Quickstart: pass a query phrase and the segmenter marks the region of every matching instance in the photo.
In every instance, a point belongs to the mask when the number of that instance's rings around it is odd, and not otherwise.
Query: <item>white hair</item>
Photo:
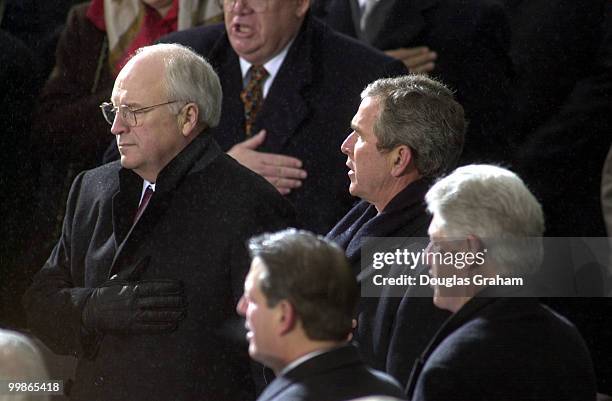
[[[22,334],[12,331],[0,329],[0,380],[5,380],[36,381],[41,382],[47,380],[48,376],[42,356],[32,341]],[[0,401],[27,401],[31,400],[44,401],[49,400],[48,396],[44,395],[20,394],[0,394]]]
[[[503,270],[499,273],[512,273],[527,274],[535,271],[540,265],[542,258],[542,236],[544,229],[544,218],[541,206],[520,178],[509,170],[491,165],[468,165],[457,169],[451,174],[437,182],[426,194],[427,208],[442,225],[447,235],[455,237],[474,235],[480,238],[485,244],[489,257],[496,261],[499,268]]]
[[[197,104],[199,111],[199,122],[205,124],[209,127],[216,127],[220,121],[222,102],[222,88],[218,77],[211,65],[202,57],[189,48],[178,44],[156,44],[138,49],[134,58],[152,55],[161,56],[165,67],[165,86],[169,100],[176,100],[180,103],[169,105],[176,114],[186,104],[180,102],[192,102]]]

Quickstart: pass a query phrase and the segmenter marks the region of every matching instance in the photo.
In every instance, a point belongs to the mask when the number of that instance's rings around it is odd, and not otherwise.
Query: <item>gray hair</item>
[[[259,257],[263,262],[264,270],[260,277],[260,288],[267,300],[268,306],[272,307],[282,300],[287,300],[293,305],[308,337],[313,340],[334,341],[344,341],[352,329],[352,321],[359,296],[356,281],[342,249],[324,238],[305,231],[289,229],[271,234],[266,234],[253,238],[249,242],[249,249],[252,258]]]
[[[222,102],[222,88],[218,77],[211,65],[202,57],[189,48],[178,44],[156,44],[138,49],[134,57],[151,55],[155,54],[161,56],[165,67],[165,85],[167,93],[169,99],[173,100],[196,103],[199,110],[199,122],[209,127],[216,127],[220,121]],[[175,114],[185,105],[180,103],[169,105]]]
[[[0,380],[38,381],[41,382],[49,378],[41,355],[34,343],[23,335],[17,332],[0,329]],[[20,394],[14,395],[0,394],[0,401],[20,401],[37,400],[44,401],[49,399],[47,395]]]
[[[424,177],[436,177],[441,175],[455,167],[463,148],[466,125],[463,108],[454,98],[453,93],[442,83],[424,75],[407,75],[395,78],[380,79],[368,85],[361,94],[361,98],[370,97],[378,98],[380,102],[380,113],[374,124],[374,132],[377,137],[379,150],[389,150],[401,145],[409,146],[412,150],[416,168]]]
[[[427,209],[441,221],[448,236],[457,237],[472,234],[482,239],[487,248],[487,256],[495,261],[503,274],[513,273],[524,274],[533,273],[541,265],[543,250],[541,237],[544,230],[544,218],[541,206],[534,196],[519,177],[509,170],[494,165],[468,165],[456,169],[453,173],[435,183],[426,195]]]

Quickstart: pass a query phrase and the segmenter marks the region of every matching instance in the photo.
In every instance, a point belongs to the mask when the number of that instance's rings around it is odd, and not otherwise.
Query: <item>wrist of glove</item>
[[[186,304],[182,285],[179,281],[171,280],[148,280],[131,283],[121,280],[109,280],[93,291],[85,305],[82,315],[82,322],[86,330],[102,333],[117,334],[150,334],[171,332],[176,330],[181,319],[185,316]]]

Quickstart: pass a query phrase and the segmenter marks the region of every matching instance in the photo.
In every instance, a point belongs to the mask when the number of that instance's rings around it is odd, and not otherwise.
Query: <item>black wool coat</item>
[[[114,162],[79,174],[71,189],[61,238],[24,298],[31,330],[56,352],[77,355],[78,363],[71,399],[89,401],[136,400],[247,400],[256,398],[246,346],[242,341],[242,324],[235,311],[249,264],[245,241],[253,235],[286,227],[293,223],[294,211],[271,185],[224,154],[206,131],[198,137],[162,170],[157,179],[155,192],[137,224],[131,227],[140,197],[143,181],[138,175]],[[107,335],[94,339],[83,335],[81,324],[82,309],[93,288],[102,285],[113,273],[124,279],[143,261],[148,261],[136,280],[157,279],[179,280],[183,283],[187,304],[186,316],[173,333],[150,335]]]

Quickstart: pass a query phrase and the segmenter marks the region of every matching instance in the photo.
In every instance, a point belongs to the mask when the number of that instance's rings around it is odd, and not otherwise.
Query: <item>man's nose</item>
[[[347,137],[344,141],[341,146],[341,152],[347,155],[353,154],[352,153],[354,145],[354,139],[356,134],[353,130]]]
[[[229,8],[229,11],[237,13],[242,12],[250,8],[248,0],[235,0],[232,2],[230,2],[231,8]]]
[[[114,135],[119,135],[125,133],[125,132],[128,128],[127,126],[121,117],[119,113],[116,113],[111,128],[111,133]]]
[[[236,310],[239,315],[242,316],[246,316],[246,301],[244,296],[241,296],[236,306]]]

